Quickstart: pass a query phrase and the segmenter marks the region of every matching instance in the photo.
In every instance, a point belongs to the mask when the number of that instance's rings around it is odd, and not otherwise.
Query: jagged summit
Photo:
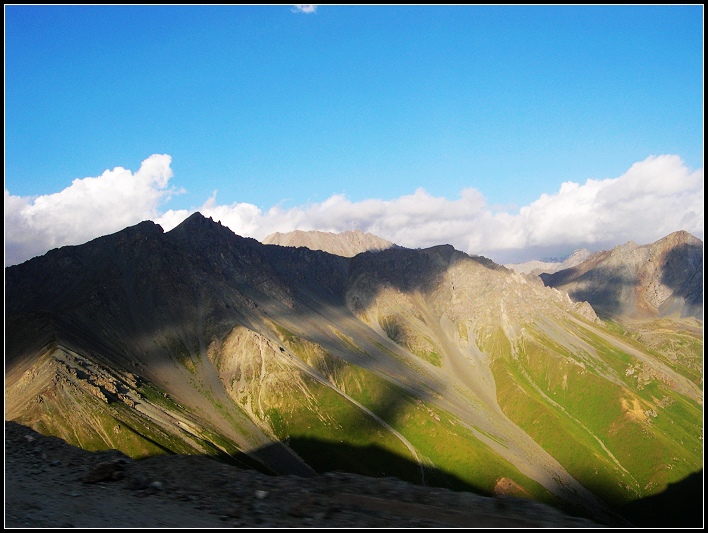
[[[199,212],[195,212],[188,217],[167,233],[181,236],[194,235],[204,236],[210,232],[221,232],[222,235],[231,234],[236,235],[232,230],[222,225],[220,221],[215,221],[210,217],[206,217]]]
[[[183,220],[175,229],[178,227],[195,227],[198,225],[205,226],[207,222],[215,223],[211,217],[205,217],[200,211],[196,211]]]
[[[195,254],[199,254],[201,262],[205,262],[205,268],[209,268],[207,264],[215,265],[218,271],[227,271],[233,268],[245,258],[251,255],[260,253],[261,244],[255,239],[238,235],[219,221],[215,221],[210,217],[206,217],[199,212],[195,212],[166,234],[166,239],[170,242],[176,243]]]

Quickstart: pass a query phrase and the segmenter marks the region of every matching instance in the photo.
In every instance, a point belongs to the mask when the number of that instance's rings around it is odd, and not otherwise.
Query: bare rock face
[[[546,285],[564,290],[576,301],[588,301],[601,316],[657,317],[672,316],[703,318],[703,242],[685,231],[678,231],[652,244],[642,246],[629,242],[610,251],[598,252],[576,266],[550,274],[540,274]]]
[[[293,232],[283,233],[276,232],[268,236],[263,240],[263,244],[272,244],[293,247],[304,247],[313,250],[319,250],[345,257],[352,257],[360,253],[368,251],[378,251],[388,249],[395,246],[394,243],[372,234],[363,232],[359,230],[347,231],[338,234],[334,233],[317,231],[304,231],[298,230]]]

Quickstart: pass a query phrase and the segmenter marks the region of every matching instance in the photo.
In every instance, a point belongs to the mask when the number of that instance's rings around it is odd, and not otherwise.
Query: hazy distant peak
[[[277,232],[267,236],[262,242],[266,244],[295,247],[304,247],[314,250],[321,250],[336,255],[347,257],[351,257],[367,251],[379,251],[394,247],[394,243],[375,235],[358,230],[353,230],[337,233],[318,231],[310,231],[296,230],[291,232],[283,233]]]
[[[633,241],[632,242],[631,240],[626,242],[615,247],[613,250],[631,250],[639,248],[639,245]]]
[[[586,248],[582,248],[571,253],[563,262],[563,268],[567,268],[585,260],[593,253]]]
[[[539,275],[542,273],[553,273],[564,269],[571,268],[588,259],[593,254],[588,249],[582,248],[574,251],[565,258],[560,258],[537,260],[533,260],[522,263],[508,264],[504,266],[521,274]]]

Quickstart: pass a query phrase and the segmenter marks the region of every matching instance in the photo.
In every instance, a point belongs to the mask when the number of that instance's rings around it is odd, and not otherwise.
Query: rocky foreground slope
[[[59,439],[42,436],[28,428],[9,422],[5,426],[5,528],[108,527],[305,527],[309,528],[380,527],[602,527],[590,520],[566,515],[551,507],[526,499],[484,497],[479,495],[411,484],[392,478],[372,478],[346,473],[330,473],[312,478],[289,476],[267,476],[252,470],[244,470],[200,456],[162,456],[136,461],[114,451],[92,453],[69,445]]]
[[[485,258],[470,256],[445,245],[422,250],[394,248],[347,258],[309,249],[266,245],[239,236],[197,213],[169,232],[148,221],[79,246],[61,248],[6,270],[6,418],[90,450],[115,448],[136,459],[174,453],[208,456],[265,473],[314,478],[327,472],[342,471],[490,495],[502,494],[536,500],[602,523],[612,523],[625,505],[659,493],[702,469],[702,322],[689,317],[632,330],[601,321],[587,303],[573,301],[563,292],[534,283]]]

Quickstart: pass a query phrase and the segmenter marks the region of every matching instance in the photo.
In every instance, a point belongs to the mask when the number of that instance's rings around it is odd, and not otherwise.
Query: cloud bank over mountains
[[[151,155],[135,173],[120,167],[104,172],[101,176],[75,179],[69,187],[57,193],[31,198],[18,197],[5,190],[5,266],[17,264],[56,247],[79,244],[145,220],[153,220],[169,231],[196,210],[219,221],[239,235],[261,239],[275,231],[312,230],[336,232],[357,229],[377,235],[403,246],[415,248],[447,243],[471,254],[484,255],[498,262],[511,262],[564,254],[576,248],[607,249],[630,240],[643,244],[653,242],[676,230],[685,230],[703,240],[703,169],[692,170],[676,155],[651,156],[633,165],[618,178],[590,179],[583,184],[566,181],[554,194],[544,194],[534,202],[517,210],[501,209],[488,205],[482,193],[473,188],[463,189],[455,200],[432,196],[421,187],[411,194],[390,200],[370,199],[355,202],[337,193],[323,202],[287,208],[275,206],[265,211],[250,203],[217,204],[216,192],[199,207],[192,210],[163,210],[171,197],[185,191],[169,184],[173,176],[170,155]]]

